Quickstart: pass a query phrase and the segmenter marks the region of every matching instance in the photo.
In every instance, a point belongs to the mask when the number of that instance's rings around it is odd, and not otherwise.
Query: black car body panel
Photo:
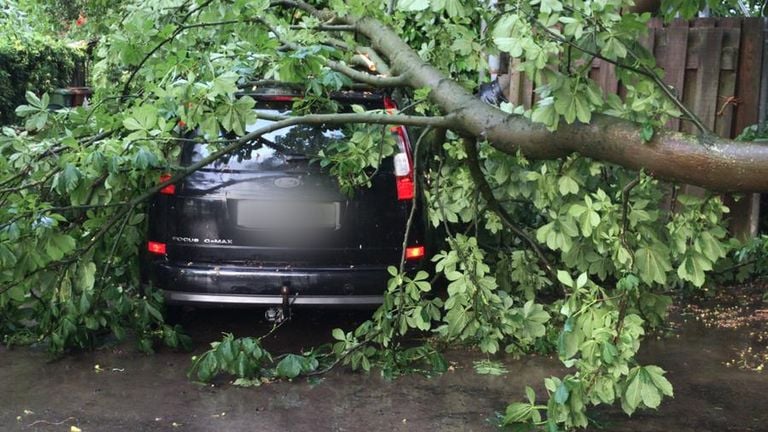
[[[414,200],[399,200],[392,157],[386,158],[371,179],[371,187],[358,189],[352,197],[341,194],[336,182],[305,154],[310,146],[315,153],[329,139],[344,139],[339,129],[322,127],[295,127],[265,136],[269,145],[262,142],[195,172],[173,187],[173,193],[157,194],[149,204],[148,241],[162,246],[162,253],[142,252],[142,281],[163,290],[169,302],[228,304],[279,304],[287,291],[295,305],[355,305],[380,303],[389,277],[386,268],[400,262],[405,226]],[[185,144],[181,159],[182,164],[193,163],[206,155],[205,144]],[[424,220],[417,215],[408,244],[423,247]],[[354,95],[354,104],[363,100],[368,107],[382,107],[383,95]],[[289,102],[260,101],[255,108],[284,112],[291,106]],[[340,103],[352,103],[341,98]]]

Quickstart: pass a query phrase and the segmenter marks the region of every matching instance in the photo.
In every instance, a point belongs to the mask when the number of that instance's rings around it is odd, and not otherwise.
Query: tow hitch
[[[269,321],[278,324],[291,319],[291,306],[293,302],[290,293],[290,288],[286,285],[281,286],[281,293],[282,303],[280,308],[274,307],[269,308],[265,313],[265,318]]]

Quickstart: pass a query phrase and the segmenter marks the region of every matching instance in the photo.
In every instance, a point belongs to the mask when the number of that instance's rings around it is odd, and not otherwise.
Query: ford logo
[[[289,177],[283,177],[275,180],[274,185],[281,188],[294,188],[300,186],[301,182],[299,178]]]

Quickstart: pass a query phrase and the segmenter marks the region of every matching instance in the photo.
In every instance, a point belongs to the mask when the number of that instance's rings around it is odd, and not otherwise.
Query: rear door
[[[411,201],[399,200],[392,158],[386,159],[372,180],[372,187],[359,189],[352,198],[341,193],[335,180],[321,170],[318,164],[312,162],[313,157],[332,142],[346,139],[342,127],[298,125],[270,133],[236,153],[225,157],[191,175],[176,187],[175,194],[169,197],[167,210],[168,256],[170,260],[244,263],[255,266],[352,266],[362,264],[390,264],[399,261],[404,227]],[[191,164],[209,155],[213,148],[206,144],[188,144],[182,153],[182,164]],[[258,109],[272,113],[287,114],[290,103],[260,103]],[[246,128],[251,132],[270,122],[259,120]]]

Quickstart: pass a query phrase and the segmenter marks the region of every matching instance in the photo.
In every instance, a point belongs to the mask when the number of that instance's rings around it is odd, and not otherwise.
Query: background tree
[[[296,124],[339,124],[366,138],[326,152],[322,161],[346,187],[366,187],[353,181],[372,162],[334,163],[367,144],[374,155],[382,128],[393,123],[419,127],[416,164],[430,222],[446,234],[445,248],[435,254],[436,272],[449,281],[444,298],[424,297],[433,288],[425,271],[410,276],[394,263],[383,306],[356,330],[334,330],[335,344],[275,361],[252,339],[226,338],[196,360],[192,372],[203,381],[223,371],[247,381],[263,374],[290,377],[321,372],[340,363],[394,374],[407,363],[424,362],[439,370],[445,364],[431,345],[402,349],[398,340],[410,330],[432,331],[441,342],[474,344],[485,352],[517,355],[535,350],[556,352],[571,373],[545,380],[546,395],[526,389],[526,401],[508,406],[505,423],[554,429],[587,426],[587,405],[619,403],[628,414],[642,407],[656,408],[673,390],[660,367],[640,365],[634,358],[646,329],[663,323],[672,288],[705,285],[707,273],[730,247],[721,218],[728,210],[717,196],[680,196],[674,212],[663,210],[659,178],[695,184],[719,191],[761,191],[768,186],[768,152],[764,146],[715,138],[661,82],[654,59],[637,44],[650,15],[631,12],[631,0],[572,1],[544,0],[504,2],[497,8],[472,0],[329,1],[310,4],[295,0],[162,0],[128,2],[107,21],[110,30],[99,40],[92,78],[95,94],[90,107],[48,112],[47,96],[28,94],[28,103],[15,111],[26,120],[23,128],[4,127],[0,143],[0,329],[8,342],[42,339],[55,351],[92,344],[106,331],[121,337],[132,328],[145,350],[158,338],[173,346],[184,342],[177,329],[163,323],[157,294],[142,295],[137,282],[136,256],[143,233],[144,201],[156,191],[223,156],[237,151],[271,130]],[[486,55],[507,51],[536,86],[540,101],[530,110],[508,104],[490,106],[473,95],[486,67]],[[261,115],[274,124],[246,134],[243,125],[253,120],[254,100],[237,92],[267,78],[300,85],[305,94],[289,117]],[[413,101],[399,112],[366,111],[335,113],[328,92],[359,85],[402,92]],[[197,129],[211,141],[211,156],[186,168],[176,165],[181,127]],[[585,68],[596,56],[614,63],[628,93],[623,99],[602,93]],[[698,126],[695,136],[664,131],[660,127],[675,116]],[[667,13],[694,11],[688,2],[669,3]],[[159,172],[174,172],[172,179],[156,185]],[[219,140],[222,129],[236,138]]]

